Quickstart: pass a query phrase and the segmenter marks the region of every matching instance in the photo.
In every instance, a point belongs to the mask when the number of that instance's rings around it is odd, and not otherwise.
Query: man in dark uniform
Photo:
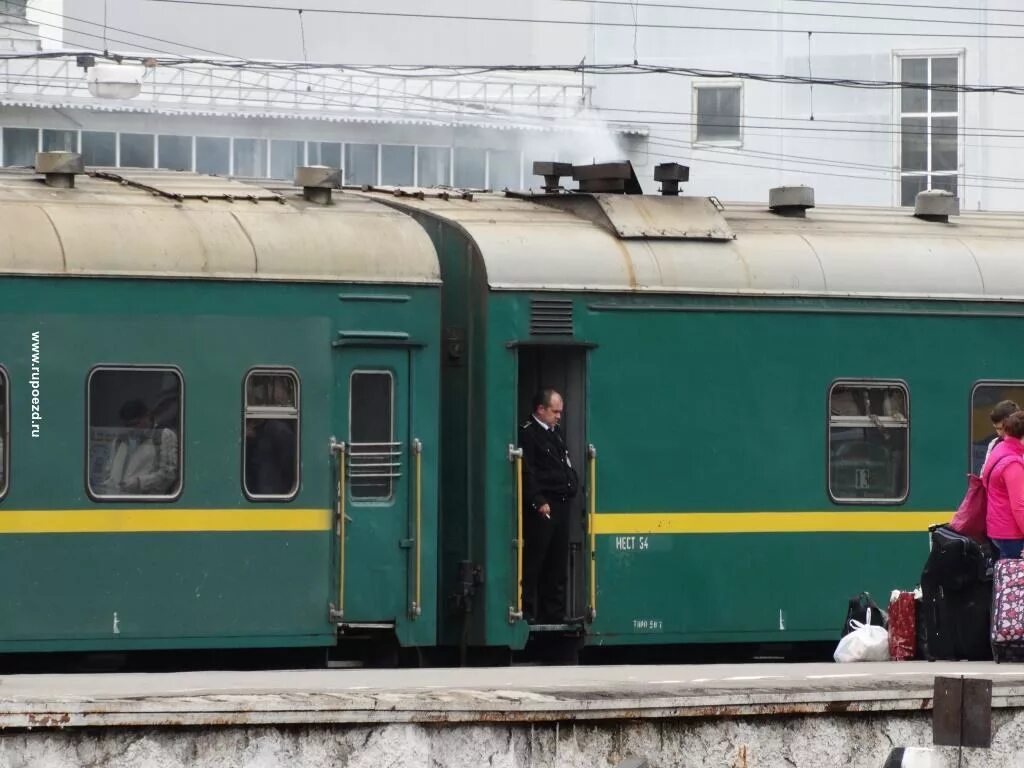
[[[568,558],[570,501],[576,495],[578,483],[559,424],[564,407],[561,395],[553,389],[543,389],[534,398],[532,416],[521,426],[519,437],[523,455],[524,477],[524,537],[523,604],[527,620],[543,623],[562,623],[566,615],[566,589]]]

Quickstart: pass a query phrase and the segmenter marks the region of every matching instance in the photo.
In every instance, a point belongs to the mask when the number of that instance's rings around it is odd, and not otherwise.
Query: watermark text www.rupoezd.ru
[[[31,405],[31,437],[36,438],[40,437],[42,417],[40,403],[40,332],[36,331],[31,333],[31,354],[30,383]]]

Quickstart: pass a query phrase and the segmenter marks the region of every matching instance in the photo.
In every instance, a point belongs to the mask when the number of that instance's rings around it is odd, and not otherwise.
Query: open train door
[[[419,544],[409,523],[415,516],[420,441],[410,434],[411,399],[409,347],[341,347],[335,361],[336,405],[331,448],[337,485],[337,590],[333,616],[339,625],[383,629],[420,608],[415,604],[416,548]]]
[[[555,389],[563,396],[564,404],[561,426],[571,460],[579,479],[579,491],[570,504],[568,524],[568,555],[566,601],[567,622],[534,624],[533,631],[563,631],[570,628],[581,628],[588,613],[591,572],[587,524],[588,473],[587,404],[587,366],[589,347],[577,344],[565,345],[538,343],[518,345],[517,427],[514,443],[518,445],[518,426],[532,417],[532,403],[536,393],[543,388]],[[523,499],[522,515],[532,513],[528,500]]]

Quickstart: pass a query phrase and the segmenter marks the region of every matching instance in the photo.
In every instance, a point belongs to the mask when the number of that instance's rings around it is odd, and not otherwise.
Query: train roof
[[[594,194],[529,195],[490,193],[463,195],[424,190],[420,200],[416,190],[381,190],[370,194],[397,207],[420,212],[456,226],[476,243],[491,289],[556,290],[817,296],[932,298],[967,300],[1024,300],[1024,222],[1018,214],[966,213],[943,222],[921,220],[907,209],[820,207],[807,211],[806,218],[780,216],[763,205],[718,203],[714,198]]]
[[[250,183],[199,174],[149,170],[96,170],[76,176],[74,189],[51,188],[32,170],[0,170],[0,274],[219,279],[375,283],[439,283],[440,276],[435,249],[421,227],[405,215],[374,202],[351,195],[336,195],[329,207],[305,201],[299,189],[272,190]]]

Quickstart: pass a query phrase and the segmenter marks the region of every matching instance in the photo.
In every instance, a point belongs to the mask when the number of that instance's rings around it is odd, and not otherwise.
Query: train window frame
[[[898,506],[906,503],[909,498],[911,489],[911,413],[910,388],[907,381],[900,379],[842,378],[833,380],[827,389],[825,401],[825,445],[826,467],[825,482],[827,495],[833,504],[848,506]],[[859,387],[870,389],[898,388],[902,390],[906,411],[905,426],[896,421],[892,426],[906,429],[906,448],[903,464],[905,487],[901,497],[862,498],[837,496],[832,490],[832,430],[833,426],[832,403],[833,393],[840,387]],[[873,426],[878,426],[877,421],[870,421]],[[893,417],[875,417],[884,419]],[[869,421],[870,417],[862,417]]]
[[[295,368],[287,366],[257,366],[249,369],[243,377],[242,385],[241,456],[241,488],[246,499],[255,502],[271,501],[276,502],[292,502],[298,497],[302,484],[301,470],[302,466],[302,420],[301,377]],[[249,418],[258,418],[254,415],[250,415],[250,410],[277,418],[295,418],[295,480],[291,492],[286,494],[259,494],[253,493],[248,489],[246,473],[247,459],[246,423]],[[276,375],[287,374],[293,379],[295,388],[295,409],[273,406],[253,406],[251,410],[248,401],[248,382],[253,375]],[[294,417],[289,413],[294,409]]]
[[[185,487],[185,466],[184,462],[186,385],[184,374],[179,366],[162,364],[108,364],[94,365],[89,371],[86,378],[85,415],[84,421],[85,455],[84,469],[85,477],[85,488],[90,499],[96,502],[107,502],[122,503],[127,502],[172,503],[177,501],[182,497]],[[177,455],[178,478],[174,493],[166,494],[105,494],[96,492],[92,486],[90,469],[92,464],[91,431],[92,382],[96,373],[125,372],[140,373],[149,372],[172,373],[178,378],[178,414]]]
[[[0,448],[0,471],[2,475],[0,479],[0,501],[6,497],[10,484],[10,455],[11,451],[10,430],[10,378],[5,367],[0,366],[0,381],[3,385],[3,396],[2,400],[3,410],[3,422],[0,426],[0,441],[2,441],[2,448]]]
[[[1024,380],[1004,379],[981,379],[975,381],[970,390],[967,406],[967,472],[974,473],[972,445],[974,404],[976,394],[978,389],[982,387],[1016,387],[1024,389]],[[991,422],[986,419],[986,424]]]
[[[380,505],[382,506],[392,504],[397,496],[397,488],[403,466],[402,457],[402,444],[395,441],[396,423],[396,386],[397,378],[393,370],[386,368],[357,368],[350,371],[348,385],[348,449],[346,453],[348,483],[346,493],[350,502],[358,504]],[[393,447],[397,459],[394,463],[394,473],[388,477],[388,496],[358,496],[353,493],[355,485],[352,481],[352,458],[358,454],[353,451],[352,430],[353,382],[356,375],[387,375],[389,383],[389,409],[390,417],[388,445]]]

